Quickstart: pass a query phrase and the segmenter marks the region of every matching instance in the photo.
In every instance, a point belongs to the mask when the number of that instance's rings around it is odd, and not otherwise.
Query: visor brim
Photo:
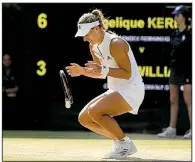
[[[76,34],[75,37],[83,37],[87,35],[90,30],[91,29],[87,29],[83,30],[79,29]]]

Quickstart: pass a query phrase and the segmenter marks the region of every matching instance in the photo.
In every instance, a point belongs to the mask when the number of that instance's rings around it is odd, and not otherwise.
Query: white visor
[[[86,35],[87,35],[91,28],[92,28],[99,25],[100,24],[99,21],[97,21],[90,23],[78,24],[78,30],[75,36],[76,37],[80,36],[81,37],[82,37]]]

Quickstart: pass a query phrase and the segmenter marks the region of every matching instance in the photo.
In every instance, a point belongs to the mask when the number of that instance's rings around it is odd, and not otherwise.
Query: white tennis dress
[[[136,114],[137,114],[140,106],[143,101],[145,93],[145,89],[142,77],[141,76],[135,59],[133,53],[129,44],[127,43],[129,47],[128,55],[131,63],[131,75],[130,79],[123,79],[107,76],[108,91],[105,92],[105,94],[109,94],[114,92],[117,91],[133,109],[134,110],[129,113]],[[97,45],[98,44],[94,45],[92,49],[94,53],[100,60],[101,64],[113,68],[119,68],[114,58],[114,57],[111,56],[110,51],[110,43],[113,38],[116,38],[120,36],[106,32],[105,33],[104,38],[101,44]],[[124,39],[120,37],[122,39],[125,41]]]

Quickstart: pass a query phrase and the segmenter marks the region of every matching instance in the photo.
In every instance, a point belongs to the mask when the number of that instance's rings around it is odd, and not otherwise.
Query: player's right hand
[[[68,66],[65,68],[68,74],[72,77],[76,77],[82,75],[84,71],[83,67],[82,67],[79,65],[75,63],[71,63],[70,65],[72,66]]]

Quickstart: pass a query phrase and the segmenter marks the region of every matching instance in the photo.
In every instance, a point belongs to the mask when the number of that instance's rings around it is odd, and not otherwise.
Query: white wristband
[[[109,72],[109,67],[107,67],[103,65],[101,65],[102,69],[100,74],[102,74],[104,78],[104,80],[107,76]]]

